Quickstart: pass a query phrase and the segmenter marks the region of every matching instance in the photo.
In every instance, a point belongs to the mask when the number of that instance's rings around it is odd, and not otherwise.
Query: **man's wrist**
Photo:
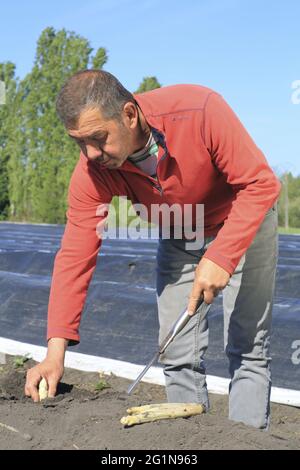
[[[68,345],[68,340],[64,338],[50,338],[48,342],[48,346],[47,357],[49,359],[54,359],[62,361],[64,361],[65,353],[66,350]]]

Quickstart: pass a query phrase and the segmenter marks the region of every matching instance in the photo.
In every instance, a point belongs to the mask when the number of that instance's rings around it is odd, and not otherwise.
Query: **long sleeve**
[[[235,114],[221,96],[213,92],[209,97],[205,107],[202,133],[202,137],[214,164],[218,171],[225,175],[227,183],[231,186],[235,196],[230,212],[218,234],[207,250],[204,256],[220,266],[232,275],[239,261],[251,243],[268,210],[273,206],[279,195],[281,186],[279,181],[268,164],[263,154],[253,141]]]
[[[80,160],[73,173],[70,183],[68,197],[67,221],[60,249],[57,254],[55,260],[48,307],[48,325],[47,338],[60,337],[70,340],[70,344],[75,344],[79,342],[79,326],[82,312],[86,298],[89,285],[96,266],[97,256],[102,243],[99,234],[99,228],[105,221],[106,210],[111,200],[111,196],[105,187]]]

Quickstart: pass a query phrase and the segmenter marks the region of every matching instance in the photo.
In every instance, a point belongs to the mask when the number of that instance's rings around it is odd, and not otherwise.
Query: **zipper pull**
[[[163,192],[163,189],[160,185],[153,183],[153,187],[159,191],[161,196],[162,196]]]
[[[163,195],[163,191],[162,187],[159,186],[159,187],[156,188],[159,190],[161,197]]]

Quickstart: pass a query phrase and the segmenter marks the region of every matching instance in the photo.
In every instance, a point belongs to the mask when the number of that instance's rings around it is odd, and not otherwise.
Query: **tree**
[[[15,65],[9,61],[5,63],[0,63],[0,81],[4,83],[5,97],[5,101],[0,104],[0,220],[4,220],[8,217],[9,207],[9,189],[8,166],[9,157],[8,142],[11,134],[10,130],[13,124],[12,121],[13,117],[12,108],[12,104],[15,97],[16,89],[15,69]]]
[[[9,164],[10,172],[10,190],[11,216],[19,220],[28,220],[36,222],[64,223],[67,201],[67,193],[70,177],[78,158],[78,149],[76,145],[67,135],[63,126],[58,119],[55,108],[56,97],[66,79],[77,71],[88,68],[91,64],[95,68],[100,68],[107,60],[105,49],[100,48],[91,60],[90,56],[93,50],[86,39],[64,29],[57,31],[50,27],[43,31],[38,41],[36,55],[32,71],[21,81],[15,101],[15,111],[17,118],[15,135],[11,140],[11,158]]]
[[[103,48],[99,48],[96,53],[94,57],[92,57],[92,64],[94,69],[102,69],[104,64],[107,62],[108,58],[106,50]]]
[[[292,227],[296,228],[300,227],[300,176],[294,177],[291,172],[284,172],[280,177],[282,184],[282,188],[278,204],[279,221],[279,225],[287,228]]]
[[[300,228],[300,197],[296,197],[298,198],[295,198],[291,201],[289,209],[289,214],[290,226],[296,228]]]
[[[144,77],[139,87],[135,92],[136,94],[141,93],[155,89],[161,87],[161,84],[160,84],[155,76],[151,76],[149,77]]]

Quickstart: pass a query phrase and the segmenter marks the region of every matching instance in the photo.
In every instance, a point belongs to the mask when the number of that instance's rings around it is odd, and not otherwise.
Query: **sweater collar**
[[[149,99],[146,92],[146,94],[141,94],[133,95],[136,102],[145,116],[147,122],[150,126],[151,127],[164,134],[164,129],[162,116],[153,108],[153,105]]]

